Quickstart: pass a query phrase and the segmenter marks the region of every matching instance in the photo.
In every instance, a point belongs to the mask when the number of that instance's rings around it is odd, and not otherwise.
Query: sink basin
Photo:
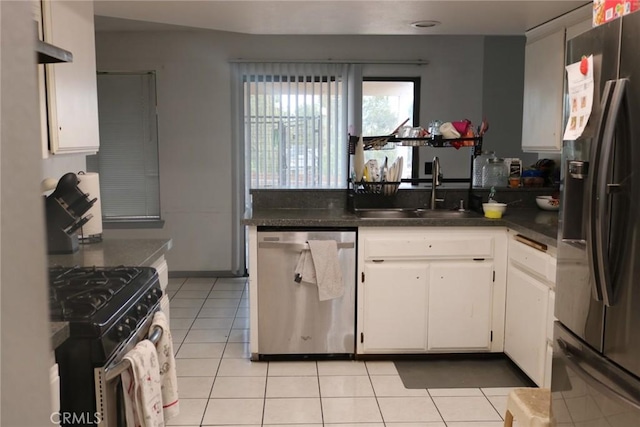
[[[365,210],[356,212],[357,216],[362,219],[399,219],[414,218],[418,218],[417,214],[415,210],[383,209],[378,210]]]
[[[417,217],[420,218],[467,218],[476,216],[480,216],[472,211],[467,210],[463,211],[442,209],[430,210],[421,210],[423,209],[415,211]]]
[[[370,210],[364,210],[356,212],[356,215],[361,219],[414,219],[447,218],[467,218],[479,215],[470,211],[461,212],[457,210],[438,209],[434,210],[424,209],[372,209]]]

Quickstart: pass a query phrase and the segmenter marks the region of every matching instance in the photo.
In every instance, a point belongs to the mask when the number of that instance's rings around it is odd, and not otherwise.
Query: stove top
[[[50,269],[49,274],[50,318],[54,321],[66,321],[70,322],[72,336],[83,335],[99,336],[115,322],[126,313],[131,318],[130,310],[133,306],[138,317],[144,317],[148,311],[162,296],[155,269],[147,267],[120,267],[55,267]]]

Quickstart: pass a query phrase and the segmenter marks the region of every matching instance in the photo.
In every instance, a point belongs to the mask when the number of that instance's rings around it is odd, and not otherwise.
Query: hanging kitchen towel
[[[158,327],[162,328],[163,332],[162,336],[156,345],[158,359],[161,384],[162,404],[165,420],[171,419],[179,414],[179,402],[177,382],[176,366],[174,354],[171,333],[166,316],[162,311],[157,311],[154,316],[151,329]]]
[[[338,248],[336,240],[310,240],[308,243],[310,248],[310,252],[315,268],[315,273],[319,294],[320,301],[323,301],[341,297],[344,293],[344,287],[340,263],[338,256]]]
[[[128,360],[132,366],[121,374],[125,407],[127,427],[164,427],[164,420],[162,406],[162,397],[158,359],[155,345],[148,340],[142,340],[123,357]]]
[[[294,279],[297,283],[304,282],[313,284],[317,284],[316,276],[316,272],[310,250],[306,249],[303,249],[300,254],[295,270],[295,274]]]

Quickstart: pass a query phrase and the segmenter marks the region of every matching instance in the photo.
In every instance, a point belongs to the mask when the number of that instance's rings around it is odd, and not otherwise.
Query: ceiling
[[[94,4],[96,19],[96,30],[101,31],[142,31],[188,27],[251,34],[278,35],[414,35],[419,34],[442,35],[522,35],[526,31],[563,14],[590,3],[586,1],[542,0],[535,1],[519,0],[486,1],[474,0],[469,1],[453,0],[442,1],[428,0],[392,1],[344,0],[290,0],[278,1],[256,0],[201,0],[197,1],[187,0],[159,1],[155,0],[95,0]],[[410,23],[422,20],[440,20],[441,25],[426,29],[413,28]]]

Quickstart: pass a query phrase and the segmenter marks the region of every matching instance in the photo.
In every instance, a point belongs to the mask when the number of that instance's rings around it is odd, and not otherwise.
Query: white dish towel
[[[164,427],[164,418],[163,414],[160,375],[156,348],[150,340],[142,340],[123,357],[131,362],[131,367],[121,374],[125,407],[127,427]]]
[[[163,329],[163,334],[156,346],[159,365],[159,369],[161,385],[162,404],[165,420],[171,419],[179,414],[179,401],[177,380],[176,367],[171,334],[166,315],[161,311],[157,311],[154,316],[151,328],[159,327]]]
[[[338,249],[336,240],[308,240],[309,247],[309,251],[303,250],[300,255],[295,271],[296,276],[296,281],[302,281],[318,285],[319,300],[324,301],[341,297],[344,293],[344,287],[340,263],[338,256]]]

